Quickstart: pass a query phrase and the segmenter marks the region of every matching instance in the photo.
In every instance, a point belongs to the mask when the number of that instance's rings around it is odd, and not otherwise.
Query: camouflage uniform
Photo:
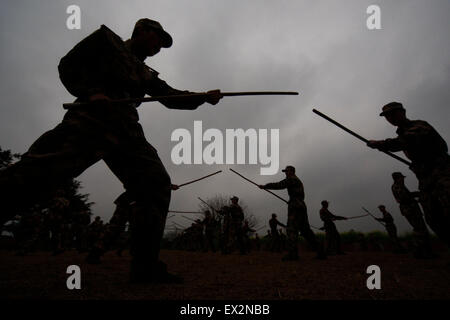
[[[389,212],[385,211],[384,213],[383,211],[383,218],[377,218],[377,220],[384,223],[387,232],[394,246],[394,252],[399,253],[399,252],[403,252],[403,249],[401,245],[397,236],[397,229],[394,223],[393,217],[392,216]]]
[[[283,227],[287,227],[286,226],[278,221],[276,217],[272,217],[269,221],[269,225],[271,230],[271,251],[280,252],[282,247],[281,238],[277,228],[278,224],[279,225]]]
[[[204,224],[205,232],[205,238],[204,251],[206,251],[210,250],[214,252],[216,252],[216,245],[215,243],[216,239],[217,227],[216,229],[217,223],[215,219],[208,210],[202,222],[203,226]]]
[[[229,205],[230,222],[229,229],[228,244],[227,242],[228,248],[227,252],[232,252],[235,247],[237,247],[241,254],[245,253],[243,233],[242,224],[244,220],[244,214],[242,208],[237,203]]]
[[[64,226],[67,220],[70,203],[65,197],[57,195],[59,196],[54,197],[49,204],[48,211],[50,228],[51,236],[51,242],[52,250],[54,255],[58,254],[64,251],[64,247],[63,235],[65,235]]]
[[[229,208],[228,206],[224,206],[219,212],[219,213],[222,217],[222,228],[220,236],[220,244],[221,252],[224,254],[228,254],[229,245],[230,239],[230,232],[231,220]]]
[[[424,210],[425,218],[431,229],[445,242],[450,246],[450,158],[447,145],[444,140],[431,125],[424,121],[420,120],[407,120],[406,123],[398,127],[397,131],[398,137],[384,140],[380,143],[379,148],[393,152],[402,151],[412,162],[410,169],[415,173],[419,182],[420,197],[420,201]]]
[[[430,238],[429,233],[427,227],[423,218],[422,212],[414,196],[414,193],[410,192],[404,184],[397,181],[391,187],[393,195],[400,206],[400,212],[407,220],[413,228],[413,230],[415,237],[417,250],[416,254],[422,256],[427,256],[431,255],[431,249]]]
[[[133,230],[132,259],[132,274],[151,275],[151,269],[158,270],[164,268],[158,261],[160,242],[163,234],[167,212],[171,195],[171,180],[158,156],[156,149],[146,141],[136,108],[137,104],[96,104],[73,108],[66,113],[62,122],[53,129],[43,134],[30,148],[20,161],[0,173],[0,200],[6,207],[1,216],[2,222],[10,219],[14,211],[7,208],[17,209],[17,203],[33,202],[47,195],[47,191],[56,187],[66,180],[77,176],[99,160],[103,160],[122,183],[135,202],[133,210],[135,222]],[[94,94],[101,93],[112,99],[139,98],[145,95],[175,95],[189,92],[173,89],[158,77],[158,73],[145,65],[131,50],[129,41],[125,42],[103,24],[99,29],[76,45],[66,56],[62,58],[58,67],[61,79],[67,90],[82,102]],[[176,109],[194,109],[206,101],[205,97],[194,97],[189,99],[161,101],[166,107]]]
[[[250,234],[251,233],[257,231],[249,226],[247,221],[246,221],[243,226],[242,229],[243,239],[244,253],[249,253],[251,249]]]
[[[327,254],[337,253],[338,254],[343,254],[341,247],[341,242],[340,235],[334,223],[334,220],[342,220],[346,218],[333,215],[329,210],[325,208],[321,208],[320,213],[320,218],[324,223],[324,227],[326,234],[326,246]]]
[[[283,180],[277,183],[269,183],[264,185],[264,189],[271,189],[276,190],[287,189],[289,195],[288,210],[287,235],[287,248],[289,253],[288,255],[290,259],[298,259],[298,231],[303,236],[314,250],[317,250],[320,255],[323,254],[321,245],[320,245],[311,229],[309,224],[306,205],[304,201],[304,190],[303,185],[299,178],[294,175]]]

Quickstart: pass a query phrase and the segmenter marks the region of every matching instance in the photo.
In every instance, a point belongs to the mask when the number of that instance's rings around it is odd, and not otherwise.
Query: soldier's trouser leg
[[[0,224],[2,224],[22,209],[26,209],[38,201],[50,197],[55,189],[69,179],[77,177],[87,168],[101,159],[102,154],[101,150],[105,143],[103,138],[89,133],[89,128],[82,127],[80,123],[66,114],[65,118],[62,123],[42,135],[29,149],[22,157],[21,160],[4,170],[0,171],[0,201],[2,208],[0,216]]]
[[[298,210],[289,204],[288,207],[288,218],[286,230],[287,238],[287,246],[288,256],[292,258],[298,258],[298,241],[299,223]]]
[[[128,194],[125,192],[119,197],[124,200],[116,204],[116,208],[109,222],[110,226],[107,230],[105,236],[107,240],[105,244],[107,248],[117,245],[119,239],[121,234],[125,231],[126,224],[130,219],[130,213],[132,209],[131,204],[131,199],[128,199]]]
[[[335,241],[336,245],[336,249],[338,254],[342,254],[343,252],[341,245],[341,238],[339,233],[336,229],[336,236],[335,234],[336,238]]]
[[[119,152],[110,154],[103,159],[116,176],[121,180],[131,199],[136,200],[132,205],[132,210],[130,216],[131,245],[130,252],[133,257],[132,262],[132,273],[143,274],[151,272],[151,268],[157,263],[160,249],[160,243],[163,235],[171,194],[171,183],[170,178],[157,154],[156,150],[146,141],[142,134],[121,147]]]
[[[450,163],[446,163],[439,168],[437,168],[430,177],[428,177],[427,181],[419,181],[420,197],[420,201],[424,210],[425,219],[427,223],[440,239],[450,247]]]
[[[332,229],[326,229],[325,240],[326,253],[330,255],[334,253],[336,253],[337,249],[336,246],[335,235]]]
[[[431,246],[430,236],[421,212],[417,204],[416,212],[412,211],[411,210],[411,214],[404,215],[407,220],[413,228],[414,236],[416,242],[417,250],[418,250],[417,254],[431,254],[432,249]],[[403,212],[406,210],[400,210]]]
[[[397,230],[395,226],[386,226],[386,229],[389,236],[392,242],[394,248],[394,252],[398,252],[401,251],[402,247],[401,248],[400,242],[397,235]]]
[[[299,212],[298,214],[299,218],[298,220],[300,233],[305,239],[311,248],[316,251],[320,254],[322,255],[323,253],[323,248],[318,242],[316,237],[309,224],[306,205],[299,207]]]

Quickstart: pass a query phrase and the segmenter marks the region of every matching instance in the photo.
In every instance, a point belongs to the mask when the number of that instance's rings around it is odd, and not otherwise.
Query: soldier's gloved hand
[[[223,97],[219,89],[215,89],[217,90],[211,90],[207,92],[206,91],[207,96],[206,101],[207,102],[213,105],[216,105]]]
[[[112,101],[109,97],[102,93],[99,93],[92,95],[89,97],[89,101],[101,106],[109,106],[111,101]]]
[[[261,189],[265,189],[265,186],[263,185],[259,185],[257,186]]]
[[[171,185],[171,190],[178,190],[179,188],[179,186],[174,184]]]

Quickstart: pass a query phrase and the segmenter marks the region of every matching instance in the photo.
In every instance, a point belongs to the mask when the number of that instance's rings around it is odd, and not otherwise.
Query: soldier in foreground
[[[374,218],[377,220],[383,223],[384,223],[387,232],[393,244],[393,249],[394,253],[404,253],[405,251],[401,245],[397,235],[397,229],[394,223],[394,221],[392,215],[388,212],[386,210],[384,205],[379,205],[378,207],[381,212],[382,212],[383,216],[383,218]]]
[[[397,127],[397,137],[380,141],[372,140],[368,141],[367,145],[372,148],[392,152],[403,151],[408,158],[413,162],[410,168],[415,174],[419,182],[420,202],[424,210],[425,219],[430,227],[437,235],[442,240],[450,247],[450,158],[447,145],[445,141],[431,125],[424,121],[420,120],[409,120],[406,116],[406,112],[402,104],[398,102],[391,102],[383,107],[380,116],[384,116],[388,122]]]
[[[306,239],[309,244],[317,253],[317,258],[322,259],[326,258],[322,245],[317,240],[309,225],[306,205],[304,201],[304,190],[303,185],[299,178],[295,174],[295,168],[292,166],[288,166],[282,171],[287,175],[285,179],[277,183],[270,183],[258,186],[262,189],[269,189],[276,190],[287,189],[289,195],[288,210],[287,235],[288,239],[287,243],[288,254],[283,259],[284,261],[291,260],[298,260],[298,231]]]
[[[10,219],[19,208],[17,204],[26,206],[46,196],[65,181],[81,174],[86,169],[100,160],[104,160],[113,173],[120,179],[134,204],[130,254],[132,255],[130,281],[141,283],[168,282],[181,282],[180,278],[168,273],[165,264],[159,261],[160,242],[163,234],[171,193],[171,181],[154,147],[146,141],[136,108],[137,104],[112,104],[111,99],[140,98],[146,95],[172,95],[185,94],[190,92],[176,90],[158,77],[158,73],[145,65],[143,60],[158,53],[161,48],[169,48],[172,44],[172,38],[157,21],[142,19],[136,23],[130,40],[124,41],[104,25],[78,44],[61,60],[58,69],[62,82],[69,92],[75,96],[79,102],[91,102],[91,104],[74,108],[68,111],[60,124],[40,137],[29,149],[19,162],[0,172],[0,200],[5,207],[0,218],[2,223]],[[222,97],[219,90],[200,96],[159,101],[168,108],[193,110],[203,103],[217,104]]]
[[[328,209],[329,203],[324,199],[321,203],[322,207],[320,211],[320,218],[324,223],[324,227],[326,234],[326,251],[328,255],[335,253],[340,255],[344,254],[341,248],[341,244],[340,235],[334,223],[335,220],[346,220],[347,218],[335,215],[331,213]]]
[[[410,192],[405,185],[404,180],[405,176],[400,172],[394,172],[392,175],[394,182],[391,188],[393,194],[400,207],[400,212],[407,220],[413,228],[414,236],[416,244],[414,255],[417,258],[431,258],[434,256],[432,252],[429,233],[420,208],[418,203],[415,198],[419,196],[419,192]]]

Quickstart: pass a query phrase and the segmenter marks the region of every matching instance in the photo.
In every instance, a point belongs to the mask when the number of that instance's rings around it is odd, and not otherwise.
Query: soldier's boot
[[[130,282],[137,284],[178,284],[183,283],[183,278],[177,275],[168,272],[166,264],[160,261],[152,263],[145,262],[141,262],[134,258],[131,263]]]

